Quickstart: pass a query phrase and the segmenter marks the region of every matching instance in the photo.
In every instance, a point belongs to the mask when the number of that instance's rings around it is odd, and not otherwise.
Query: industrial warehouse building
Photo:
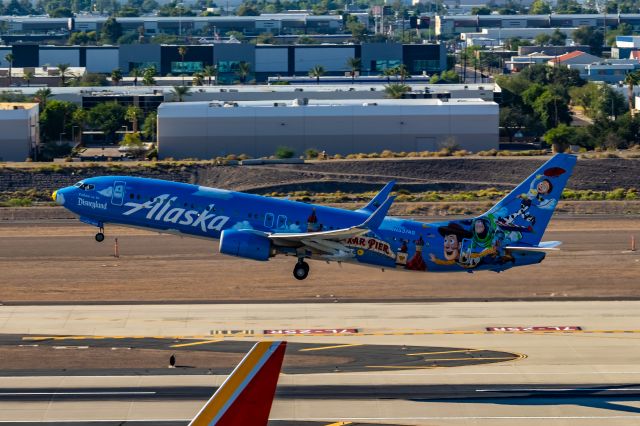
[[[38,142],[39,128],[38,122],[39,108],[39,103],[0,103],[0,161],[16,161],[21,162],[30,157],[32,153],[36,148]]]
[[[297,155],[302,155],[306,149],[313,148],[331,155],[389,150],[396,151],[434,151],[452,143],[470,152],[498,148],[498,106],[495,102],[478,99],[440,99],[359,100],[321,101],[300,99],[286,102],[217,102],[163,103],[158,110],[158,157],[181,159],[187,158],[208,159],[231,154],[245,154],[255,157],[272,156],[280,145],[294,149]]]
[[[438,73],[446,69],[447,61],[445,44],[409,44],[387,43],[298,45],[256,45],[245,43],[218,43],[207,45],[191,45],[183,46],[173,45],[141,44],[114,46],[51,46],[24,43],[11,46],[0,46],[0,68],[9,68],[6,54],[13,54],[13,67],[53,67],[63,63],[76,67],[84,67],[88,73],[109,73],[118,67],[126,74],[135,69],[155,68],[159,75],[191,73],[202,71],[207,65],[216,65],[218,69],[218,80],[227,84],[238,80],[237,72],[242,61],[248,64],[251,72],[245,81],[265,82],[269,76],[306,76],[314,66],[319,65],[325,69],[325,75],[343,76],[350,71],[347,62],[349,58],[356,58],[361,60],[360,75],[379,75],[384,69],[404,64],[408,72],[414,75]],[[180,54],[179,47],[186,47],[184,58]],[[1,86],[9,83],[0,81]]]

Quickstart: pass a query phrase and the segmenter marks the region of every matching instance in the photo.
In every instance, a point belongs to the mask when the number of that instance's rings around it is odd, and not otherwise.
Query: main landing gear
[[[105,238],[104,232],[104,228],[102,227],[101,226],[99,231],[95,236],[95,240],[98,242],[103,242]]]
[[[308,263],[305,262],[303,258],[300,258],[294,267],[293,274],[295,278],[299,280],[303,280],[308,276],[309,270],[310,269]]]

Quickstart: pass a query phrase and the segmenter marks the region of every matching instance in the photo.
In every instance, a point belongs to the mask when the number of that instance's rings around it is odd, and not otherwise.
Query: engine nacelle
[[[256,234],[250,231],[242,230],[228,229],[221,232],[219,251],[224,254],[262,261],[268,260],[271,256],[271,242],[267,237]]]

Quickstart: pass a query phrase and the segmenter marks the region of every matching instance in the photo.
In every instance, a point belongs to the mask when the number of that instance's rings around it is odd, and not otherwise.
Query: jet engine
[[[239,230],[229,229],[222,232],[220,239],[219,251],[224,254],[256,260],[262,261],[266,261],[272,256],[271,241],[265,236],[246,230]]]

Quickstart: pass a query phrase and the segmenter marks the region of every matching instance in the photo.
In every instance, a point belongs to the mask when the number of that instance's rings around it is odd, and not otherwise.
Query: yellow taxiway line
[[[187,343],[171,345],[170,347],[174,348],[185,347],[200,345],[214,343],[222,341],[222,339],[208,339],[210,340],[205,340]]]
[[[299,350],[299,352],[315,351],[333,349],[358,346],[363,346],[363,344],[342,344],[344,345],[339,345],[327,346],[312,348],[307,348]]]

